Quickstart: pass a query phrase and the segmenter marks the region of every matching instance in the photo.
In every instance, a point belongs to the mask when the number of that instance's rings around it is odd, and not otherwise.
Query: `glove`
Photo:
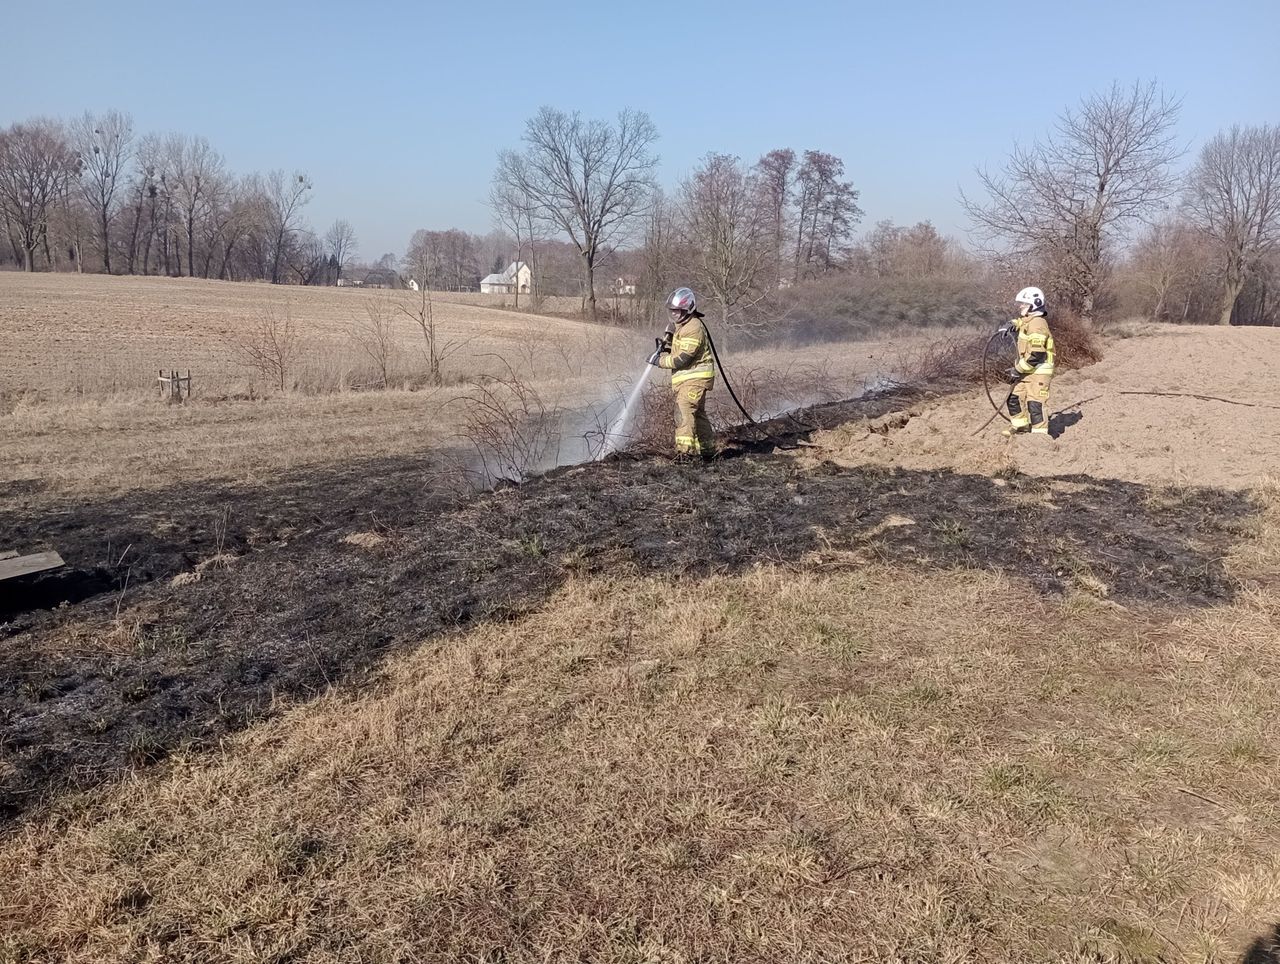
[[[663,348],[660,346],[647,358],[647,364],[657,367],[661,367],[660,362],[661,357],[665,353]]]
[[[1015,385],[1024,378],[1024,375],[1014,367],[1011,367],[1002,374],[1007,383],[1011,385]]]
[[[1010,336],[1013,332],[1013,327],[1011,323],[1006,323],[996,330],[996,336]]]

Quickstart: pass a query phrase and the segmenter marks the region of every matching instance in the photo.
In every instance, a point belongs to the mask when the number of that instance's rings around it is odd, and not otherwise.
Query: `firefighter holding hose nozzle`
[[[690,288],[682,287],[673,292],[666,302],[671,318],[664,338],[658,340],[657,348],[648,360],[649,364],[672,371],[671,385],[676,395],[677,423],[675,438],[677,460],[689,460],[697,456],[708,462],[717,455],[714,432],[705,411],[707,394],[714,385],[715,367],[708,332],[696,307],[696,296]]]
[[[1007,400],[1010,423],[1003,433],[1006,437],[1026,433],[1047,435],[1049,431],[1048,406],[1049,391],[1055,364],[1054,340],[1047,321],[1047,310],[1043,293],[1038,287],[1024,287],[1014,298],[1020,309],[1019,316],[1011,320],[1002,330],[1017,335],[1017,358],[1013,366],[1004,373],[1006,380],[1013,386]]]

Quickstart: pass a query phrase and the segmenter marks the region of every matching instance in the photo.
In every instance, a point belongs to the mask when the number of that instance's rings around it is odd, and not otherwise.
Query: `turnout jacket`
[[[1044,312],[1034,312],[1025,316],[1013,319],[1012,324],[1017,334],[1017,347],[1018,357],[1014,367],[1017,372],[1024,376],[1033,374],[1041,376],[1053,376],[1055,361],[1054,341]]]
[[[695,312],[689,315],[674,331],[671,352],[663,355],[658,360],[659,367],[672,370],[672,387],[697,379],[706,380],[708,388],[715,375],[713,357],[706,328],[702,321],[702,315]]]

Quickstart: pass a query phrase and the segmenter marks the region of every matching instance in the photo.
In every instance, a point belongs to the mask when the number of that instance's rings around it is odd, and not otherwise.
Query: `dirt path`
[[[1153,326],[1138,336],[1109,342],[1105,360],[1084,370],[1064,373],[1054,382],[1051,404],[1053,439],[1023,437],[1010,441],[1001,438],[1002,422],[994,422],[976,438],[973,433],[991,413],[988,401],[979,394],[968,393],[916,411],[907,424],[881,435],[852,424],[816,439],[827,457],[842,465],[877,465],[987,473],[1014,470],[1034,476],[1082,475],[1150,484],[1210,486],[1244,490],[1280,472],[1280,333],[1271,329],[1219,329]],[[1125,390],[1216,396],[1265,408],[1184,397],[1121,394]]]

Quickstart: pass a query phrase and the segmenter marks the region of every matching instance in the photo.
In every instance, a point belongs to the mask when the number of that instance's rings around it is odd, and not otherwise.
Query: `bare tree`
[[[771,151],[760,158],[756,165],[756,183],[761,196],[760,202],[767,219],[766,226],[772,237],[772,272],[771,285],[776,286],[783,281],[786,241],[791,232],[790,213],[795,188],[796,156],[794,151],[788,148]]]
[[[165,178],[186,244],[187,274],[195,277],[196,261],[195,247],[197,238],[204,229],[204,220],[209,217],[217,202],[217,192],[224,182],[222,157],[205,138],[171,134],[165,141]]]
[[[59,124],[53,120],[37,118],[0,131],[0,206],[12,229],[16,229],[24,270],[34,271],[36,250],[43,243],[47,249],[49,221],[57,202],[64,196],[68,183],[79,173],[79,163]]]
[[[132,274],[137,272],[140,245],[143,253],[142,273],[147,274],[153,234],[152,219],[148,217],[150,208],[155,205],[159,189],[158,180],[162,165],[161,157],[162,149],[160,140],[154,135],[146,135],[141,138],[133,155],[133,168],[128,187],[130,212],[129,219],[129,235],[127,247],[127,272]]]
[[[652,205],[648,213],[641,252],[642,269],[641,294],[647,305],[647,317],[651,322],[662,316],[666,294],[679,285],[675,284],[679,258],[679,240],[674,207],[659,190],[655,195]]]
[[[264,193],[272,250],[270,281],[274,284],[280,284],[282,275],[281,269],[286,263],[287,250],[293,235],[300,227],[301,210],[309,200],[312,183],[305,174],[297,172],[287,177],[282,170],[274,170],[267,175],[264,184]]]
[[[353,323],[351,336],[358,349],[370,360],[380,380],[380,388],[389,388],[391,370],[398,353],[398,346],[395,334],[392,314],[387,309],[386,300],[374,298],[365,302],[365,318]]]
[[[962,202],[980,237],[987,243],[1001,246],[1004,254],[1043,264],[1062,287],[1059,297],[1086,317],[1093,317],[1111,245],[1122,239],[1135,222],[1150,220],[1174,194],[1177,186],[1170,167],[1180,154],[1172,134],[1181,103],[1165,94],[1153,82],[1124,88],[1115,83],[1108,91],[1085,98],[1078,110],[1064,112],[1051,136],[1028,147],[1015,147],[1003,173],[977,172],[986,200],[974,200],[962,194]]]
[[[300,285],[311,285],[320,283],[329,262],[324,245],[313,232],[303,229],[293,233],[288,242],[285,258],[288,266]]]
[[[1173,292],[1179,285],[1186,286],[1192,275],[1197,273],[1196,265],[1199,245],[1193,228],[1182,221],[1167,219],[1151,226],[1135,244],[1125,267],[1126,276],[1149,295],[1148,315],[1154,322],[1169,316]],[[1185,299],[1182,311],[1186,314],[1187,306]]]
[[[737,157],[714,153],[707,155],[702,164],[681,187],[684,236],[691,251],[699,285],[710,292],[720,308],[721,320],[725,325],[736,311],[756,302],[773,287],[767,283],[759,284],[771,261],[772,240],[768,210],[760,205],[761,193],[755,176],[743,168]]]
[[[414,236],[419,243],[411,244],[410,255],[405,258],[405,267],[419,284],[416,303],[411,306],[400,304],[400,310],[418,326],[423,336],[430,384],[438,386],[443,382],[442,367],[445,360],[462,346],[443,340],[437,328],[432,295],[433,275],[432,251],[425,240],[419,239],[417,235],[427,235],[431,232],[419,232]]]
[[[530,271],[532,276],[536,272],[535,257],[533,252],[535,216],[533,203],[520,185],[525,176],[523,169],[524,159],[520,154],[509,157],[509,168],[500,166],[493,179],[490,191],[489,204],[495,218],[503,228],[511,231],[515,241],[515,262],[517,266],[523,261],[526,244],[530,250]],[[517,269],[514,304],[519,308],[519,273]]]
[[[119,205],[118,196],[126,165],[132,154],[133,130],[130,115],[111,111],[96,117],[87,112],[72,125],[72,142],[79,155],[82,173],[80,184],[83,197],[94,213],[99,231],[100,253],[105,273],[111,274],[111,223]]]
[[[300,349],[300,338],[287,306],[282,312],[271,307],[260,314],[251,330],[246,334],[232,341],[230,346],[233,354],[239,362],[268,379],[283,393],[288,389],[290,375]]]
[[[852,236],[854,228],[861,218],[863,212],[857,205],[859,194],[848,181],[843,180],[844,164],[840,158],[823,152],[806,150],[796,176],[798,187],[798,208],[795,257],[795,278],[809,277],[836,266]]]
[[[495,181],[506,184],[528,201],[536,218],[568,236],[582,260],[584,287],[591,317],[596,319],[595,272],[598,260],[647,208],[654,186],[653,173],[658,159],[650,152],[658,133],[646,113],[624,110],[612,124],[544,107],[526,124],[524,154],[504,150],[500,155]]]
[[[1270,251],[1280,244],[1280,126],[1263,125],[1258,127],[1233,127],[1206,144],[1189,178],[1186,206],[1191,217],[1218,246],[1224,274],[1224,284],[1219,324],[1229,324],[1250,270]]]
[[[353,228],[347,220],[340,219],[335,221],[326,233],[325,238],[326,249],[337,265],[337,280],[341,278],[343,269],[354,256],[357,249],[357,239]]]

